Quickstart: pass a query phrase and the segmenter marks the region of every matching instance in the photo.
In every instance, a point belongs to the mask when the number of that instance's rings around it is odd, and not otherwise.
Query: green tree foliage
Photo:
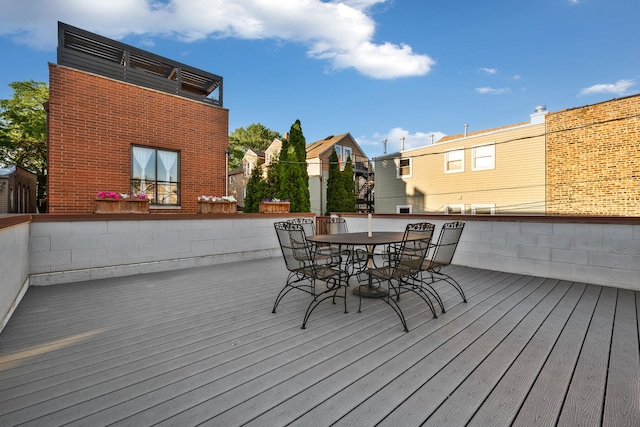
[[[311,208],[310,202],[309,181],[306,160],[306,142],[302,131],[300,119],[296,121],[291,127],[288,140],[283,142],[282,150],[280,154],[279,169],[279,186],[276,192],[278,198],[290,200],[290,212],[310,212]]]
[[[267,149],[274,139],[282,139],[280,133],[269,129],[259,123],[254,123],[245,128],[241,127],[234,130],[229,136],[229,169],[233,170],[242,165],[242,158],[248,149],[263,151]]]
[[[265,198],[269,199],[278,198],[279,192],[281,185],[281,164],[278,160],[269,165],[267,171],[266,190],[266,196]]]
[[[326,215],[329,215],[333,212],[342,212],[343,206],[343,201],[348,198],[345,188],[345,181],[341,172],[336,151],[333,149],[329,159],[329,170],[327,184],[327,194]]]
[[[353,166],[351,156],[349,155],[346,162],[344,170],[342,171],[342,175],[345,192],[345,197],[342,203],[342,212],[356,212],[355,184],[354,177]]]
[[[255,166],[252,171],[246,187],[246,196],[244,199],[244,203],[243,212],[248,213],[257,213],[259,210],[259,204],[263,199],[269,198],[268,194],[269,192],[267,184],[262,175],[261,167]]]
[[[46,192],[47,158],[47,139],[46,112],[43,105],[49,98],[49,90],[45,83],[28,80],[30,81],[13,82],[8,85],[13,89],[13,99],[0,100],[0,165],[5,166],[16,164],[37,174],[38,185],[37,194],[38,207],[41,213],[47,210],[45,198]]]

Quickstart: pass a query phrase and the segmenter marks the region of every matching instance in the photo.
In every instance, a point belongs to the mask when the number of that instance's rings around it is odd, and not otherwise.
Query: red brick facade
[[[159,149],[178,150],[180,154],[180,178],[181,198],[180,209],[152,209],[152,213],[162,212],[197,213],[197,196],[203,194],[221,196],[225,194],[225,167],[228,142],[228,110],[226,109],[56,65],[50,64],[48,183],[48,204],[50,213],[91,213],[94,209],[94,196],[99,191],[130,192],[131,159],[131,145],[140,145]]]

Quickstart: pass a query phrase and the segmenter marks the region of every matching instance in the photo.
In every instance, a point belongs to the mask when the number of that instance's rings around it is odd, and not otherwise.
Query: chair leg
[[[438,317],[433,304],[429,295],[421,285],[421,281],[416,278],[411,277],[411,282],[404,280],[399,283],[399,290],[404,288],[404,292],[412,292],[419,296],[427,305],[430,309],[432,313],[434,318]]]
[[[306,324],[311,314],[319,304],[328,299],[332,299],[332,303],[335,304],[335,299],[336,297],[344,299],[344,313],[348,313],[347,308],[346,300],[347,296],[346,291],[346,286],[341,286],[341,280],[338,280],[337,284],[334,284],[334,286],[326,290],[315,295],[314,298],[309,305],[306,310],[301,329],[306,329]],[[344,288],[344,296],[336,296],[341,287]]]
[[[409,330],[407,324],[406,319],[400,307],[396,301],[392,298],[388,294],[386,298],[383,298],[386,303],[389,304],[399,317],[403,326],[405,332],[409,332]]]
[[[466,304],[467,300],[466,297],[462,288],[455,279],[445,273],[444,273],[440,271],[434,271],[432,275],[434,274],[441,277],[439,280],[443,280],[445,281],[454,287],[458,292]]]

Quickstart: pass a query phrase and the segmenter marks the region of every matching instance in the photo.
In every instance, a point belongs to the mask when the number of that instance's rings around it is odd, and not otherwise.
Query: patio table
[[[404,232],[386,232],[366,232],[346,233],[330,234],[307,236],[308,240],[318,244],[329,244],[341,246],[363,246],[367,248],[367,267],[372,269],[375,247],[379,245],[386,245],[403,242],[404,236]],[[353,293],[365,297],[379,298],[386,295],[386,291],[372,287],[372,279],[369,275],[369,286],[361,288],[359,287],[354,288]],[[407,239],[409,240],[417,240],[425,237],[418,235],[413,239],[410,234]],[[347,262],[356,262],[351,255]]]

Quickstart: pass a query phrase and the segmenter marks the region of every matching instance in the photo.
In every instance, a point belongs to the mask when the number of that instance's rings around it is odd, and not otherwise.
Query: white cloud
[[[633,80],[626,80],[622,79],[612,84],[597,84],[580,90],[577,96],[585,96],[597,94],[613,94],[621,96],[627,94],[628,89],[637,83]]]
[[[521,76],[517,74],[513,76],[512,79],[517,81],[518,80],[522,79],[521,78]]]
[[[0,36],[7,36],[37,49],[54,49],[57,44],[57,20],[115,39],[131,35],[143,36],[147,44],[154,37],[171,37],[187,42],[210,38],[269,39],[290,41],[307,46],[309,57],[328,61],[333,70],[353,68],[364,75],[379,79],[426,75],[435,62],[427,55],[414,52],[408,44],[388,42],[376,43],[374,39],[376,23],[368,12],[374,6],[391,0],[336,0],[328,2],[321,0],[280,0],[276,2],[269,0],[114,0],[96,2],[81,0],[3,0],[0,4]]]
[[[434,135],[433,140],[434,144],[446,135],[441,132],[417,132],[411,135],[410,131],[398,127],[390,129],[386,134],[376,133],[370,138],[363,136],[355,138],[359,145],[363,147],[368,146],[378,148],[381,153],[384,147],[383,141],[387,139],[386,146],[386,153],[400,152],[402,144],[401,138],[404,138],[404,150],[431,145],[431,135]]]
[[[484,95],[485,94],[497,95],[511,93],[511,89],[507,87],[505,88],[480,87],[475,89],[476,93]]]
[[[489,68],[483,67],[484,68],[480,68],[479,71],[488,74],[495,74],[497,73],[497,69],[493,68]]]

